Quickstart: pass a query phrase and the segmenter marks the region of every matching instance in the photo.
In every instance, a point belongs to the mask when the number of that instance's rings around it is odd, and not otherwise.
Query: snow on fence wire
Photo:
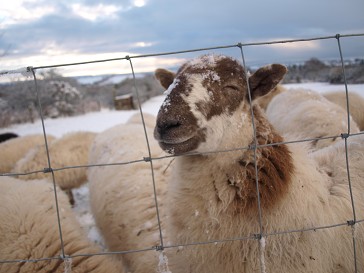
[[[34,262],[57,259],[64,261],[64,272],[72,272],[72,258],[82,256],[105,255],[111,255],[151,251],[159,251],[163,256],[163,249],[176,248],[187,246],[193,246],[243,240],[258,240],[260,245],[260,272],[266,273],[264,257],[265,238],[269,236],[333,228],[341,226],[351,226],[353,231],[352,236],[355,267],[355,272],[358,272],[357,263],[356,250],[357,246],[355,234],[355,225],[364,221],[364,219],[357,219],[354,203],[351,184],[349,163],[347,149],[347,140],[350,136],[364,134],[364,132],[352,134],[350,128],[350,121],[347,80],[340,39],[360,36],[364,37],[364,33],[343,35],[339,34],[332,36],[317,37],[305,39],[271,41],[252,43],[241,43],[212,47],[192,49],[180,51],[159,53],[100,60],[93,60],[84,62],[59,64],[35,67],[30,66],[25,68],[0,72],[0,76],[5,76],[13,74],[20,74],[33,77],[38,110],[39,110],[48,163],[43,170],[35,170],[25,173],[10,173],[0,174],[0,176],[7,176],[26,175],[40,172],[51,173],[54,190],[54,195],[56,207],[58,223],[59,237],[61,243],[60,256],[54,257],[43,257],[36,259],[4,260],[0,256],[0,263],[19,263]],[[236,48],[240,53],[243,64],[246,70],[244,48],[253,46],[290,43],[297,43],[317,40],[334,40],[337,44],[345,87],[347,106],[348,130],[340,135],[321,138],[307,139],[277,143],[266,145],[256,145],[256,138],[254,147],[242,147],[234,150],[253,149],[255,154],[257,148],[270,145],[289,144],[299,142],[316,140],[336,137],[340,137],[345,141],[346,161],[346,167],[352,207],[352,219],[346,219],[348,221],[327,226],[319,226],[305,229],[287,230],[268,234],[263,232],[262,221],[262,210],[261,208],[257,172],[258,173],[256,161],[255,163],[256,181],[258,207],[258,218],[260,233],[236,238],[227,238],[218,240],[199,242],[194,242],[184,245],[169,245],[165,243],[163,239],[156,187],[156,183],[153,171],[153,161],[175,157],[171,155],[163,157],[153,158],[151,154],[146,127],[143,116],[143,110],[140,102],[138,90],[135,80],[136,79],[133,64],[133,60],[137,58],[144,58],[187,53],[208,51],[231,48]],[[108,62],[112,61],[127,61],[130,65],[130,69],[134,82],[134,88],[144,129],[145,138],[148,145],[148,154],[144,157],[133,161],[104,164],[69,166],[58,168],[52,168],[48,146],[47,136],[42,107],[38,87],[36,71],[43,69]],[[157,246],[151,246],[145,249],[132,249],[123,251],[103,252],[91,254],[87,253],[70,256],[65,253],[62,232],[62,228],[59,211],[55,177],[54,172],[74,168],[90,168],[94,167],[133,164],[139,162],[149,162],[151,169],[151,177],[153,185],[155,206],[159,229],[159,234],[160,244]],[[162,263],[166,261],[165,257],[160,255],[160,266],[163,272],[168,270],[168,265]],[[256,134],[256,129],[254,123],[254,113],[251,111],[253,117],[252,122],[254,137]],[[229,152],[233,150],[220,150],[218,151],[212,151],[207,153],[216,153]]]

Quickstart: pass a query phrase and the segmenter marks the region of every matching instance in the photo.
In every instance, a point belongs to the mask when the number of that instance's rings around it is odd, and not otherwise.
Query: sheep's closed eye
[[[239,91],[239,88],[237,86],[233,85],[227,85],[223,87],[223,90],[226,91],[231,91],[235,92]]]

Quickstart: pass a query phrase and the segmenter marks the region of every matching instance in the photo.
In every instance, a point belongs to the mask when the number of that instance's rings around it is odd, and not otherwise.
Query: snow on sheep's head
[[[249,117],[249,97],[245,69],[239,62],[229,57],[221,55],[204,55],[183,64],[176,74],[164,69],[156,69],[155,76],[166,90],[166,98],[158,113],[154,135],[162,149],[172,154],[180,154],[193,151],[200,152],[217,149],[222,146],[227,132],[232,130],[242,132],[236,127],[251,126],[244,117]],[[273,89],[283,77],[287,70],[283,65],[273,64],[259,69],[249,77],[249,84],[252,100],[264,95]]]

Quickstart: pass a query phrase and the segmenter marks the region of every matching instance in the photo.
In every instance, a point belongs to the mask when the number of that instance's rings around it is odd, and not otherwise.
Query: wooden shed
[[[126,95],[115,96],[114,99],[114,106],[116,110],[129,110],[136,109],[133,102],[133,95],[131,94],[124,94]]]

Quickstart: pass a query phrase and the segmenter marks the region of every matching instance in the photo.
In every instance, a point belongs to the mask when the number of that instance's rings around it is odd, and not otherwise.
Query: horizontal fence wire
[[[141,55],[118,57],[109,59],[93,60],[82,62],[68,63],[39,66],[29,66],[25,68],[0,72],[0,76],[5,76],[14,74],[33,75],[34,83],[37,99],[37,105],[40,115],[45,144],[48,165],[40,170],[33,170],[29,172],[19,173],[2,173],[0,176],[11,176],[28,175],[38,173],[51,173],[55,197],[59,235],[61,243],[60,257],[40,257],[36,259],[25,259],[3,260],[0,259],[0,263],[17,263],[45,261],[55,259],[60,259],[65,261],[70,258],[79,257],[87,257],[97,255],[115,255],[133,253],[138,253],[148,251],[161,251],[165,249],[202,245],[216,244],[235,241],[250,240],[261,240],[262,238],[300,232],[306,232],[338,228],[344,226],[351,226],[353,229],[355,225],[363,223],[364,219],[357,219],[352,190],[350,171],[350,164],[348,156],[347,143],[348,138],[354,136],[363,135],[364,132],[355,133],[351,133],[350,126],[350,114],[347,82],[344,62],[340,40],[344,38],[364,37],[364,33],[339,35],[327,36],[300,39],[280,40],[249,43],[240,43],[211,47],[199,48],[168,52]],[[257,144],[256,135],[256,130],[254,122],[254,112],[251,110],[253,128],[255,143],[247,147],[238,147],[231,149],[219,150],[202,153],[187,153],[187,155],[205,155],[211,154],[224,153],[246,150],[253,150],[254,152],[256,179],[256,183],[259,212],[257,221],[259,222],[259,233],[251,235],[233,238],[225,238],[217,240],[205,241],[174,245],[164,243],[163,239],[156,187],[156,183],[153,170],[153,162],[159,160],[168,159],[172,160],[177,157],[186,155],[168,155],[160,157],[152,157],[145,123],[134,71],[133,64],[133,59],[164,56],[231,48],[237,48],[241,55],[244,68],[245,66],[244,47],[276,44],[297,43],[317,40],[335,40],[337,44],[345,87],[347,104],[348,126],[348,131],[338,135],[318,138],[302,139],[262,145]],[[145,138],[148,149],[148,153],[145,157],[129,161],[100,164],[96,164],[67,166],[56,168],[52,168],[48,147],[46,127],[44,121],[42,106],[39,99],[36,71],[43,69],[116,61],[127,60],[130,64],[131,75],[133,75],[134,87],[144,130]],[[150,164],[153,192],[160,239],[160,245],[156,246],[151,246],[147,248],[121,251],[104,251],[96,253],[86,253],[68,256],[64,249],[57,197],[56,179],[53,173],[69,169],[119,166],[133,164],[142,162]],[[342,138],[345,142],[346,161],[348,184],[352,206],[353,218],[341,223],[334,223],[330,225],[312,227],[308,227],[300,229],[278,231],[270,233],[264,233],[262,225],[262,213],[260,201],[256,154],[257,149],[265,148],[263,147],[285,144],[293,144],[335,138]],[[355,266],[355,272],[358,272],[356,252],[356,239],[353,234],[353,251]],[[264,259],[261,258],[260,271],[265,273]]]

